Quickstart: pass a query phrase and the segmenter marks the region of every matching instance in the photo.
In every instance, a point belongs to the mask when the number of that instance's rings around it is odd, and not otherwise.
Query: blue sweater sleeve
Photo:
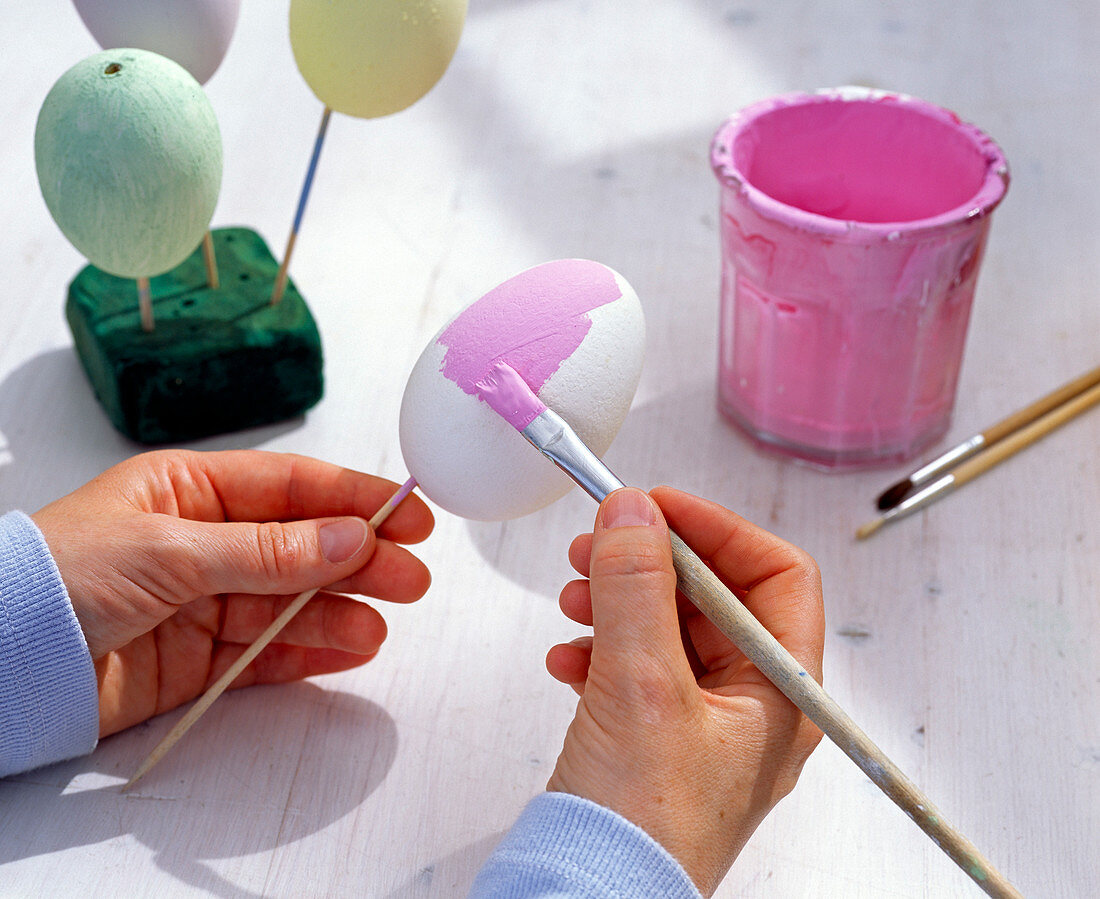
[[[532,800],[482,868],[469,895],[469,899],[654,899],[701,899],[701,895],[675,858],[640,828],[610,810],[582,798],[562,793],[546,792]]]
[[[41,533],[27,515],[13,511],[0,518],[0,777],[89,753],[95,748],[98,734],[98,698],[96,677],[91,657],[59,573]]]

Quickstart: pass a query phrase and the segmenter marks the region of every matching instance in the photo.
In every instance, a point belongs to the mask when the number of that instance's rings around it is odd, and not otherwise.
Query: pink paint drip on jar
[[[776,97],[748,107],[722,124],[711,145],[711,164],[720,182],[722,271],[718,390],[720,410],[764,448],[830,469],[865,467],[909,460],[942,437],[950,424],[973,297],[992,212],[1003,197],[1009,182],[1006,158],[991,138],[948,111],[915,98],[855,88]]]

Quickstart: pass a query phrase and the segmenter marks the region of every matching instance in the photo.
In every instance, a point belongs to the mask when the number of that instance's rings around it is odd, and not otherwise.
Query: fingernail
[[[322,525],[319,530],[318,535],[321,549],[325,559],[331,563],[341,563],[353,557],[367,540],[367,524],[362,519],[348,517]]]
[[[622,527],[645,526],[654,525],[657,521],[656,507],[647,493],[635,488],[624,488],[616,491],[609,495],[600,506],[599,517],[599,524],[606,529]]]

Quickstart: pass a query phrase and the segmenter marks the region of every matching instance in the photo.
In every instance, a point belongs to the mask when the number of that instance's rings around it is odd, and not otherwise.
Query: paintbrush
[[[998,441],[983,451],[971,456],[958,464],[937,480],[904,499],[881,516],[861,526],[856,533],[858,539],[866,539],[885,525],[920,510],[979,476],[1006,459],[1037,441],[1100,402],[1100,382],[1078,394],[1046,414]]]
[[[983,431],[958,444],[887,489],[876,499],[876,506],[881,512],[896,507],[915,490],[972,456],[1013,434],[1092,387],[1100,383],[1100,367],[1097,367],[1048,394],[1024,408],[1010,415]]]
[[[213,683],[149,754],[129,780],[123,785],[122,790],[126,792],[151,770],[200,718],[241,673],[297,614],[320,589],[310,589],[299,594],[253,643],[249,645],[219,679]],[[416,481],[410,477],[372,517],[367,524],[376,531],[391,513],[417,486]]]
[[[678,588],[780,691],[816,725],[959,866],[991,897],[1021,897],[1017,890],[984,857],[966,837],[948,823],[942,814],[844,711],[684,542],[670,531]],[[477,384],[478,396],[521,433],[538,450],[562,470],[598,502],[624,485],[560,416],[543,404],[513,367],[497,361]]]

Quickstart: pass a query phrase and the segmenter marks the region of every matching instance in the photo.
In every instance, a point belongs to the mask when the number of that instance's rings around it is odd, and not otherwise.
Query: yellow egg
[[[299,71],[318,98],[332,110],[362,119],[383,116],[405,109],[426,94],[444,74],[455,52],[466,17],[467,0],[290,0],[290,42]]]

